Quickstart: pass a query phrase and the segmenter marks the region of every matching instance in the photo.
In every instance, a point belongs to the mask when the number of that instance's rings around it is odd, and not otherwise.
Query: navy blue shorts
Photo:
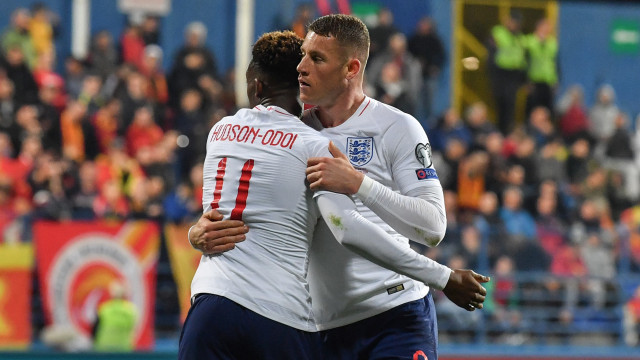
[[[363,360],[382,359],[431,360],[437,360],[437,348],[438,344],[436,312],[431,292],[425,298],[404,304],[372,317],[355,323],[321,332],[325,359]]]
[[[320,338],[318,333],[299,330],[264,317],[224,297],[208,294],[199,294],[194,300],[184,324],[180,338],[178,359],[182,360],[247,359],[300,359],[319,360],[323,359],[320,347]]]

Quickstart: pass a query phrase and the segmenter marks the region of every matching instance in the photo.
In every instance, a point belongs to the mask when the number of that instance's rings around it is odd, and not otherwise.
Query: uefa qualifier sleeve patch
[[[438,177],[435,169],[431,168],[422,168],[424,169],[419,169],[415,170],[418,180],[437,179],[438,179]]]

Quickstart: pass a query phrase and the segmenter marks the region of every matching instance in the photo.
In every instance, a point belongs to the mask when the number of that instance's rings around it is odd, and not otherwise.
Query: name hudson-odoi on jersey
[[[249,126],[243,126],[235,124],[219,124],[214,127],[210,137],[209,142],[218,141],[225,141],[243,143],[257,143],[262,145],[277,146],[291,149],[296,140],[298,135],[293,133],[270,129],[265,131],[263,129]]]

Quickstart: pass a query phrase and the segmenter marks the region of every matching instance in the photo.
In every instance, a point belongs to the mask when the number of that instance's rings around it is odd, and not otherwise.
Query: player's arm
[[[446,229],[446,217],[443,192],[439,183],[426,183],[422,186],[414,187],[404,195],[395,192],[378,182],[366,176],[352,167],[347,158],[332,142],[329,147],[334,158],[312,158],[308,160],[307,177],[312,190],[326,190],[350,195],[354,194],[370,209],[386,223],[399,233],[410,239],[429,246],[436,246],[443,239]]]
[[[246,238],[245,234],[249,231],[248,227],[241,221],[235,220],[223,220],[223,216],[215,210],[211,210],[204,213],[199,219],[196,224],[189,229],[188,235],[188,239],[192,247],[207,255],[219,254],[230,250],[234,248],[236,243],[244,241]]]
[[[343,246],[363,257],[385,268],[412,278],[444,292],[446,296],[459,306],[472,312],[476,308],[482,308],[486,293],[486,289],[480,283],[490,281],[487,277],[477,274],[470,270],[464,270],[460,269],[452,270],[416,252],[405,243],[399,241],[382,229],[365,218],[358,212],[354,203],[346,196],[334,193],[324,192],[316,197],[319,210],[334,236]]]

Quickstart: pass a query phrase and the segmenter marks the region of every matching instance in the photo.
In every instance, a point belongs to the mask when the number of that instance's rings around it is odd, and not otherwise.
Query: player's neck
[[[302,109],[301,104],[297,96],[297,92],[283,91],[275,91],[271,96],[263,98],[260,103],[262,105],[266,107],[271,106],[277,106],[283,109],[293,115],[298,117],[302,114]]]
[[[347,121],[357,110],[364,100],[365,96],[361,88],[358,90],[354,89],[345,92],[336,98],[334,103],[330,105],[318,106],[317,114],[319,119],[325,128],[335,127],[340,125]]]

